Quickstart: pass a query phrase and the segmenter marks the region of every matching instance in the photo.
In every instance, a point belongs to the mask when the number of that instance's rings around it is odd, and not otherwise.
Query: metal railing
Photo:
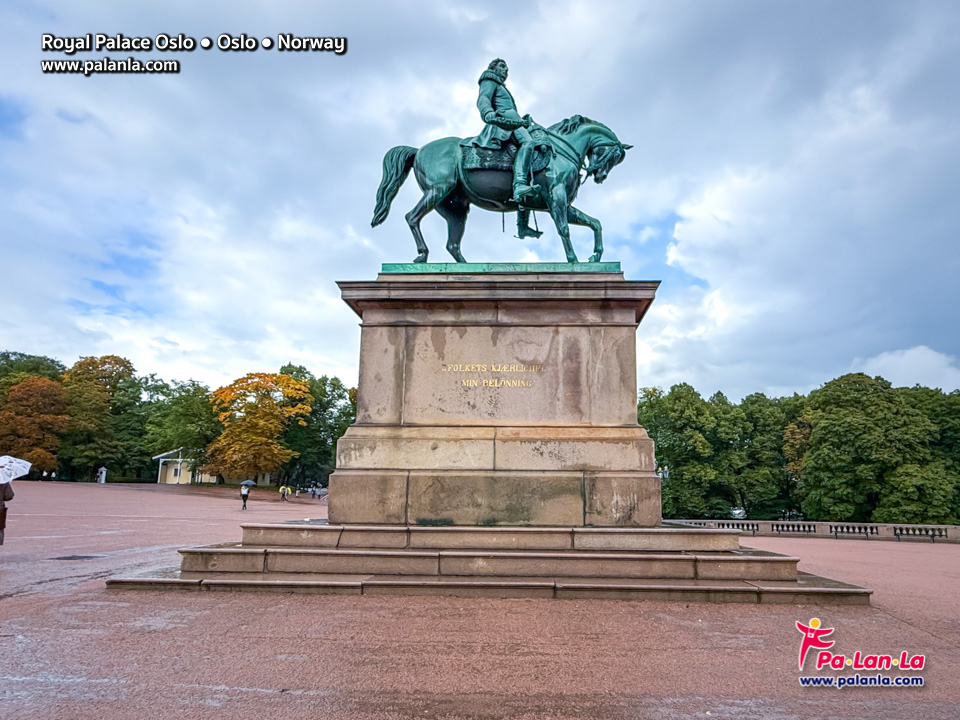
[[[839,539],[924,540],[960,543],[960,526],[946,525],[923,525],[880,523],[862,523],[798,521],[742,520],[685,520],[671,520],[667,522],[714,529],[733,529],[756,536],[794,536],[798,535]]]

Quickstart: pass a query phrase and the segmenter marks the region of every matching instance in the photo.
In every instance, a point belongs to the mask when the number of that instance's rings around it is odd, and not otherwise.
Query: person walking
[[[247,510],[247,501],[249,496],[250,490],[249,486],[241,485],[240,491],[242,502],[242,510]]]
[[[287,501],[287,499],[288,489],[286,485],[281,485],[280,489],[280,493],[281,501]]]
[[[0,485],[0,545],[3,545],[7,511],[6,507],[6,503],[13,499],[15,494],[13,490],[10,482]]]

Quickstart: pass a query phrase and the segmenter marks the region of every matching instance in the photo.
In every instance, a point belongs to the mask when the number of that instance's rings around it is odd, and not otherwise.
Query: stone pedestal
[[[654,472],[654,445],[636,421],[635,332],[655,293],[658,283],[625,281],[616,263],[548,266],[386,266],[375,282],[340,282],[344,300],[363,318],[357,421],[338,442],[338,469],[330,478],[329,521],[243,526],[243,542],[182,550],[181,572],[109,580],[111,588],[478,597],[537,597],[766,603],[869,604],[870,591],[797,571],[798,558],[739,548],[739,530],[660,527],[660,480]]]
[[[618,262],[587,265],[547,265],[471,266],[386,266],[375,282],[339,282],[344,300],[362,319],[357,421],[339,441],[337,470],[330,478],[329,515],[331,524],[654,527],[660,524],[660,482],[654,471],[654,447],[636,419],[636,328],[653,299],[658,283],[624,281]]]

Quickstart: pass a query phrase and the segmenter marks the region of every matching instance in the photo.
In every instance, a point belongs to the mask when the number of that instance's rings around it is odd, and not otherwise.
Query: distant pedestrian
[[[311,496],[311,498],[315,498],[316,496],[316,488],[315,486],[311,486],[310,490]]]
[[[286,485],[282,485],[280,488],[280,493],[281,501],[287,501],[287,497],[289,490]]]
[[[244,485],[240,487],[240,491],[242,502],[242,510],[247,510],[247,501],[249,496],[250,490],[249,486]]]
[[[6,517],[7,513],[6,504],[8,501],[12,500],[15,494],[13,490],[10,482],[0,485],[0,545],[2,545],[4,540],[4,531],[6,523]]]

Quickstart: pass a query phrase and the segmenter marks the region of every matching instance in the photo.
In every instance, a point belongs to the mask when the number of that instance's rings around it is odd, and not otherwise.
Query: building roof
[[[152,457],[153,460],[175,459],[180,460],[189,460],[193,458],[183,457],[182,453],[184,449],[181,447]]]

